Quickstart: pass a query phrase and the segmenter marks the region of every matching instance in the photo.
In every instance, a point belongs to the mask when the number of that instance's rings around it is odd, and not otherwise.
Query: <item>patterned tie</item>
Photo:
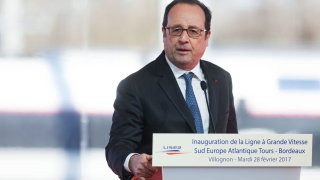
[[[204,133],[201,116],[199,108],[197,104],[197,102],[193,91],[192,84],[192,79],[194,74],[192,72],[183,74],[186,84],[186,101],[189,108],[194,118],[195,124],[196,129],[197,133]]]

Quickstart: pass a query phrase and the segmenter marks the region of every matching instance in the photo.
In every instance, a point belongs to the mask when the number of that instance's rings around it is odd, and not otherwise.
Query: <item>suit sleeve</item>
[[[107,145],[105,149],[106,159],[110,168],[122,179],[126,179],[131,174],[125,170],[123,166],[126,158],[130,153],[134,153],[137,149],[139,142],[141,142],[143,131],[143,118],[142,107],[138,95],[138,91],[134,79],[129,79],[130,77],[120,82],[120,83],[117,89],[117,95],[116,99],[114,103],[114,113],[112,119],[112,126],[111,126],[109,143]]]
[[[238,133],[237,121],[235,108],[234,105],[233,89],[232,84],[232,79],[230,74],[228,72],[228,76],[229,88],[229,116],[227,126],[227,133]]]

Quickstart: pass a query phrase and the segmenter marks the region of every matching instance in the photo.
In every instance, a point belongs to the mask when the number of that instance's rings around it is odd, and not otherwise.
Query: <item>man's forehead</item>
[[[182,4],[177,4],[171,9],[168,15],[168,25],[173,26],[192,27],[200,27],[204,26],[205,20],[205,15],[203,11],[200,7],[196,5]]]

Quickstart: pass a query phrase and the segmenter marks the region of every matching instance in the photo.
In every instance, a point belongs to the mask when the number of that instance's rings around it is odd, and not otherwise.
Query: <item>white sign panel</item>
[[[215,166],[222,167],[231,166],[236,167],[277,166],[287,167],[298,166],[312,166],[312,134],[306,134],[251,134],[153,134],[153,166],[178,166],[185,167],[190,166],[194,167],[198,166],[207,167],[213,167]]]

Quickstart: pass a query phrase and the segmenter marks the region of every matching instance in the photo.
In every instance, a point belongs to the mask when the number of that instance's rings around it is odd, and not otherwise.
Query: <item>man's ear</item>
[[[207,39],[209,39],[211,36],[211,30],[209,31],[207,31],[205,37]]]
[[[166,29],[164,28],[162,28],[162,31],[163,37],[166,37]]]
[[[205,36],[206,43],[206,47],[208,47],[210,36],[211,38],[211,31],[208,31]]]

